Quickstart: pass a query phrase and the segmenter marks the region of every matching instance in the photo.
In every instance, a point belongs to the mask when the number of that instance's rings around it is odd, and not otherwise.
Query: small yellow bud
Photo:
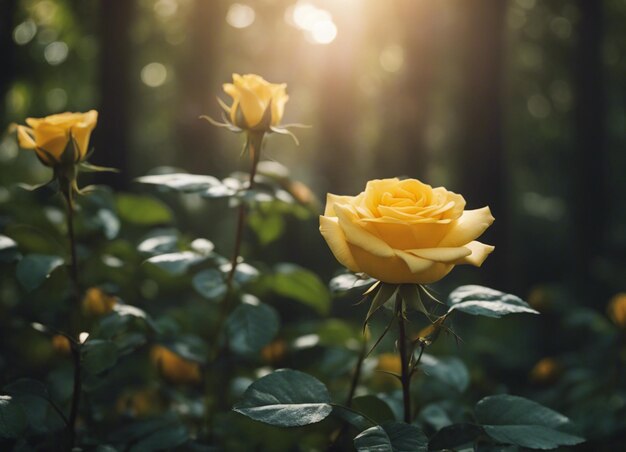
[[[535,383],[542,384],[548,384],[557,380],[561,373],[562,369],[559,363],[553,358],[546,357],[537,362],[530,373],[530,380]]]
[[[53,349],[59,353],[63,355],[69,355],[71,351],[71,345],[69,339],[65,336],[59,334],[53,336],[51,340]]]
[[[195,384],[200,382],[202,378],[199,364],[181,357],[166,347],[159,345],[155,345],[151,351],[151,359],[161,375],[167,380],[175,384]]]
[[[378,363],[376,368],[379,370],[396,374],[400,374],[402,370],[401,369],[401,364],[400,355],[393,353],[384,353],[378,356]]]
[[[284,357],[286,353],[287,349],[287,345],[285,341],[281,339],[279,339],[272,342],[266,346],[262,348],[261,352],[261,356],[264,361],[270,364],[276,363],[281,361]]]
[[[82,301],[82,309],[86,314],[96,316],[102,316],[110,313],[113,309],[117,302],[116,297],[104,293],[100,288],[92,287],[86,291],[85,295]]]
[[[612,298],[607,307],[607,312],[609,317],[614,324],[621,329],[626,330],[626,293],[618,293]]]

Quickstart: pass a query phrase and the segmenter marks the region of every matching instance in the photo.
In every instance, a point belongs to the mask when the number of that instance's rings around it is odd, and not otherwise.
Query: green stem
[[[361,347],[356,365],[354,371],[348,395],[346,401],[346,406],[351,407],[354,396],[360,377],[362,370],[362,365],[366,355],[367,347],[367,340],[364,334],[362,341]]]
[[[72,450],[76,441],[76,425],[82,389],[81,361],[80,344],[79,338],[81,326],[80,315],[80,291],[76,245],[76,240],[74,230],[74,209],[73,190],[71,184],[68,190],[64,192],[67,206],[67,225],[71,256],[70,273],[74,302],[74,306],[71,310],[78,314],[73,317],[77,319],[71,327],[72,333],[77,337],[72,343],[71,350],[74,368],[74,372],[73,391],[70,412],[67,424],[69,443],[68,450]]]
[[[407,345],[404,314],[403,311],[403,302],[401,297],[397,294],[395,308],[395,313],[397,317],[399,330],[398,343],[398,349],[401,361],[401,380],[403,396],[404,420],[407,423],[411,423],[412,416],[410,394],[410,387],[411,377],[409,367],[409,357],[407,354]]]
[[[226,326],[226,322],[231,310],[234,286],[234,281],[242,245],[246,219],[246,204],[242,201],[238,208],[234,247],[230,262],[231,266],[226,279],[226,291],[222,301],[217,323],[210,340],[210,346],[208,363],[212,364],[218,361],[218,358],[227,358],[228,352],[228,341],[220,345],[220,339]],[[219,383],[220,380],[227,381],[228,369],[224,369],[219,378],[212,381],[208,372],[206,380],[205,409],[209,435],[212,435],[212,420],[215,415],[210,413],[215,410],[215,405],[212,401],[214,394],[217,398],[220,405],[224,405],[225,390]],[[247,138],[247,148],[250,153],[251,163],[248,181],[248,190],[254,189],[255,183],[255,178],[260,157],[264,134],[251,134]],[[215,387],[215,395],[213,390]]]

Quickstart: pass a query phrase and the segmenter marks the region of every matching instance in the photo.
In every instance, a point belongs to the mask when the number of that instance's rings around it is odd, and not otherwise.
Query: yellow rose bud
[[[488,207],[474,210],[465,210],[465,201],[462,196],[449,191],[442,187],[434,188],[415,179],[401,180],[394,178],[368,181],[365,191],[356,196],[342,196],[328,194],[325,212],[320,218],[320,231],[337,260],[353,272],[362,272],[383,282],[395,284],[406,283],[428,284],[440,280],[459,264],[481,265],[494,248],[475,240],[495,221]]]
[[[69,355],[71,351],[71,345],[69,339],[65,336],[59,334],[52,336],[52,346],[54,350],[63,355]]]
[[[199,364],[181,357],[164,346],[156,345],[151,349],[151,360],[165,379],[176,384],[195,384],[201,382],[201,372]]]
[[[88,151],[89,141],[91,133],[96,126],[98,115],[97,111],[93,110],[86,113],[62,113],[40,118],[26,118],[27,126],[17,126],[18,141],[21,147],[27,149],[34,149],[40,159],[45,165],[50,166],[60,163],[64,152],[69,142],[73,139],[76,147],[75,151],[78,155],[72,156],[75,162],[79,162],[84,159]]]
[[[561,367],[557,361],[552,358],[544,358],[537,362],[530,373],[530,377],[531,381],[541,384],[546,384],[554,382],[561,374]]]
[[[279,362],[284,358],[287,350],[287,345],[285,341],[281,339],[279,339],[272,342],[261,349],[261,356],[263,360],[267,363],[271,364]]]
[[[116,304],[117,302],[116,297],[104,293],[100,288],[92,287],[86,291],[85,295],[82,301],[82,307],[84,312],[90,315],[98,316],[102,316],[111,312]]]
[[[286,93],[286,84],[271,84],[258,75],[250,74],[245,75],[233,74],[233,83],[227,83],[223,85],[224,92],[233,98],[233,102],[230,107],[226,107],[228,116],[233,125],[245,130],[264,131],[270,131],[270,127],[278,126],[282,119],[285,105],[289,97]]]
[[[614,324],[620,328],[626,330],[626,293],[619,293],[612,298],[607,307],[607,312],[609,317]]]

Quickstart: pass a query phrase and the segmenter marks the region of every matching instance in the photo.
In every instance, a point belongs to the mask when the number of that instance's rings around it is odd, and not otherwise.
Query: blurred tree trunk
[[[486,283],[506,289],[510,282],[508,252],[508,207],[506,182],[508,178],[504,162],[502,86],[504,34],[504,17],[508,2],[501,0],[476,0],[471,2],[457,1],[463,22],[459,44],[463,53],[459,67],[461,84],[460,125],[456,149],[458,190],[468,202],[467,208],[472,209],[488,205],[496,219],[495,223],[480,240],[486,243],[495,245],[497,250],[486,262],[481,273]]]
[[[316,158],[322,193],[330,192],[344,194],[350,194],[357,186],[362,188],[363,182],[354,177],[359,171],[358,165],[361,160],[354,154],[356,129],[358,125],[359,115],[357,106],[355,50],[354,42],[356,38],[348,19],[338,18],[337,28],[342,31],[324,54],[326,59],[319,64],[319,76],[320,82],[317,89],[320,98],[318,107],[319,119],[316,125],[320,151]]]
[[[605,126],[605,103],[604,76],[602,56],[602,43],[604,26],[603,9],[604,2],[597,1],[577,0],[580,11],[575,59],[575,102],[574,125],[577,145],[574,151],[574,166],[570,204],[572,213],[574,240],[577,250],[575,254],[574,271],[575,280],[588,290],[596,290],[592,283],[599,279],[593,273],[594,264],[598,261],[607,229],[606,220],[609,216],[610,208],[607,183],[607,156]]]
[[[0,0],[0,53],[3,63],[0,72],[0,101],[2,104],[0,107],[0,122],[2,129],[2,133],[7,125],[6,96],[9,90],[16,71],[14,53],[15,46],[12,37],[15,15],[17,8],[17,0]]]
[[[189,28],[188,40],[177,73],[180,80],[180,94],[176,126],[181,150],[180,158],[184,168],[193,172],[219,174],[225,170],[216,145],[219,131],[207,122],[199,119],[199,115],[208,115],[220,120],[221,109],[217,105],[215,98],[221,91],[215,78],[217,62],[221,60],[219,55],[222,27],[224,20],[224,2],[216,1],[196,0],[193,5],[189,19]]]
[[[404,64],[397,76],[393,95],[394,103],[385,103],[388,120],[383,134],[382,147],[376,155],[377,177],[389,177],[404,176],[426,180],[429,160],[426,136],[430,111],[430,103],[435,71],[434,61],[438,42],[435,25],[436,15],[441,9],[441,5],[431,2],[417,2],[413,0],[404,0],[396,4],[397,22],[403,27],[401,44],[404,50]],[[390,158],[388,147],[391,143],[398,147],[393,150],[393,158]],[[397,142],[393,142],[393,136],[397,137]]]
[[[92,158],[93,163],[118,168],[121,174],[99,173],[97,179],[99,183],[104,183],[118,189],[127,188],[132,177],[129,166],[131,150],[129,144],[131,121],[132,90],[131,85],[131,42],[130,33],[136,6],[135,0],[100,0],[100,71],[99,75],[100,95],[99,120],[95,133],[95,146],[97,150]]]

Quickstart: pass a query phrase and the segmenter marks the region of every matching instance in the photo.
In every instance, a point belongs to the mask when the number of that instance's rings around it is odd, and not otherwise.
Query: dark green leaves
[[[209,300],[218,301],[222,299],[226,293],[227,287],[222,272],[215,269],[205,269],[194,275],[192,282],[194,288],[200,295]]]
[[[220,179],[207,175],[201,175],[182,173],[167,174],[150,175],[137,178],[135,181],[146,184],[157,185],[166,189],[188,193],[196,193],[205,192],[209,189],[221,185]]]
[[[276,266],[276,271],[272,279],[272,284],[274,292],[284,297],[293,299],[311,307],[321,314],[327,313],[330,306],[330,295],[326,287],[321,281],[317,275],[308,270],[293,264],[284,263]]]
[[[257,300],[256,304],[243,303],[236,308],[229,317],[227,323],[227,331],[229,339],[229,344],[232,349],[238,353],[245,354],[257,352],[271,341],[279,330],[279,318],[277,313],[274,308]]]
[[[81,346],[82,364],[87,371],[93,374],[98,374],[114,366],[118,358],[118,351],[116,345],[112,342],[104,340],[94,339],[96,340],[90,340]]]
[[[461,360],[455,357],[439,358],[427,354],[423,354],[419,367],[426,374],[436,378],[460,392],[464,392],[469,384],[470,379],[468,371],[466,367]]]
[[[455,310],[461,311],[473,315],[479,315],[498,318],[508,314],[517,313],[530,313],[539,314],[525,302],[516,296],[485,287],[476,285],[466,285],[458,288],[451,293],[448,298],[448,304],[450,307],[450,311]]]
[[[330,396],[325,385],[315,378],[300,371],[284,369],[272,373],[252,383],[245,392],[242,400],[233,409],[237,412],[251,418],[271,425],[285,427],[302,426],[319,422],[324,419],[331,413]]]
[[[150,257],[146,262],[156,266],[168,273],[172,275],[182,275],[193,265],[201,262],[206,259],[206,256],[201,255],[192,251],[181,251],[183,252],[168,253]]]
[[[330,291],[335,296],[354,290],[360,289],[361,291],[365,291],[366,287],[370,286],[376,282],[373,278],[364,278],[352,273],[345,273],[332,278],[329,284]]]
[[[0,235],[0,262],[11,262],[17,259],[19,255],[17,244],[13,239],[4,235]]]
[[[15,402],[11,396],[2,395],[4,396],[0,396],[0,438],[18,438],[27,427],[27,418],[21,406]]]
[[[571,424],[568,418],[559,413],[530,400],[520,397],[508,395],[497,395],[484,398],[476,405],[475,412],[476,417],[488,435],[498,442],[536,449],[550,449],[565,445],[573,445],[581,443],[585,440],[571,433]]]
[[[19,261],[16,270],[17,279],[24,288],[28,291],[32,291],[41,285],[50,275],[53,271],[64,263],[63,259],[58,256],[35,254],[29,254]]]
[[[419,452],[428,450],[428,439],[418,426],[395,422],[389,422],[376,427],[372,427],[360,433],[354,440],[355,446],[359,452]]]
[[[145,226],[162,224],[171,222],[173,218],[172,213],[168,207],[160,201],[151,197],[127,194],[120,194],[117,198],[117,206],[119,217],[130,223]]]

